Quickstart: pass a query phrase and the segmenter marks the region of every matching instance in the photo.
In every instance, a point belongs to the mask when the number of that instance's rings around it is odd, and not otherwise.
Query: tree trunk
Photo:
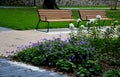
[[[45,9],[59,9],[57,5],[55,0],[44,0],[43,7]]]
[[[118,0],[111,0],[111,10],[116,10],[117,8],[117,4]]]

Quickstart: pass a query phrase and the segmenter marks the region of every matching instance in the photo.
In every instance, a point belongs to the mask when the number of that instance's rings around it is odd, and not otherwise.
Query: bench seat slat
[[[51,22],[66,22],[73,21],[77,21],[74,19],[49,19],[47,20],[43,19],[40,21]]]
[[[79,10],[79,14],[82,20],[83,20],[96,19],[96,15],[101,15],[103,21],[104,20],[112,20],[106,16],[106,11],[104,10]]]

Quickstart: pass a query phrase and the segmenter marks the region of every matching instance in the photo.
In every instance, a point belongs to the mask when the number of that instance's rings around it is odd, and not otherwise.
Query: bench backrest
[[[72,19],[72,11],[68,10],[44,10],[40,9],[39,11],[38,9],[38,13],[39,15],[41,20],[45,20],[45,18],[50,19]]]
[[[79,13],[82,20],[84,20],[95,19],[96,17],[96,15],[101,15],[102,18],[107,18],[106,13],[106,11],[104,10],[79,10]]]

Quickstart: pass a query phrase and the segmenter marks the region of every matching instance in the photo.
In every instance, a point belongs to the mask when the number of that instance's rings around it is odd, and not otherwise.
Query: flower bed
[[[120,27],[115,28],[117,27],[114,24],[113,27],[108,28],[104,31],[100,31],[99,27],[100,26],[96,27],[89,28],[88,33],[88,35],[85,34],[83,30],[84,27],[80,28],[77,33],[72,32],[70,35],[70,38],[68,38],[65,40],[61,40],[61,38],[53,38],[53,40],[51,40],[43,39],[42,42],[33,43],[29,46],[22,47],[18,47],[18,50],[12,58],[12,59],[23,62],[32,64],[36,66],[45,66],[51,68],[55,68],[57,71],[69,73],[69,74],[71,73],[75,74],[72,76],[81,77],[91,77],[96,76],[100,77],[104,76],[105,77],[109,77],[109,73],[113,73],[116,77],[118,76],[119,77],[120,75],[119,69],[120,67],[120,57],[119,59],[120,51]],[[107,70],[111,70],[112,68],[112,72]],[[114,70],[115,69],[117,70]]]

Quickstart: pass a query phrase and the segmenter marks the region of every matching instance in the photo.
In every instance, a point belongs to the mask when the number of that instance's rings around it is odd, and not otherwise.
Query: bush
[[[32,63],[35,65],[40,66],[42,66],[46,64],[44,61],[45,61],[45,59],[44,55],[40,55],[40,56],[35,57],[32,59]]]
[[[100,65],[98,65],[95,61],[89,60],[84,64],[79,66],[79,68],[77,72],[77,75],[80,77],[86,77],[99,76],[102,72],[102,67],[101,69]]]
[[[58,60],[56,64],[56,68],[60,71],[69,72],[73,72],[74,68],[76,68],[76,65],[74,63],[67,61],[69,60],[63,59],[62,60]]]
[[[91,75],[98,76],[102,73],[102,69],[100,65],[98,65],[95,61],[89,60],[85,63],[84,67],[89,71]]]
[[[114,70],[109,70],[104,73],[103,76],[104,77],[120,77],[120,71],[113,69]]]
[[[87,69],[83,67],[79,67],[79,68],[77,72],[77,76],[82,77],[91,77],[90,73]]]

